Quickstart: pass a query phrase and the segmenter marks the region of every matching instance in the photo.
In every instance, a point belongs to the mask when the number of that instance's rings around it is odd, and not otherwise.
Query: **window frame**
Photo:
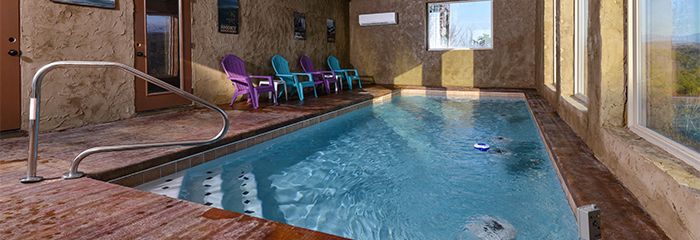
[[[585,105],[589,104],[588,103],[587,88],[588,80],[587,67],[583,64],[588,64],[588,58],[587,49],[588,45],[587,41],[588,33],[588,0],[578,0],[575,9],[574,52],[574,93],[572,97]],[[585,29],[583,26],[585,22]]]
[[[640,24],[640,19],[641,9],[639,0],[632,0],[628,6],[629,20],[628,29],[628,37],[629,41],[627,45],[629,55],[628,74],[628,90],[627,125],[630,130],[647,141],[661,148],[700,171],[700,153],[688,147],[662,135],[653,130],[646,127],[645,118],[641,115],[646,113],[645,104],[641,98],[643,80],[639,79],[644,75],[641,72],[641,47],[639,34],[641,33]]]
[[[460,0],[458,1],[452,1],[430,2],[426,2],[425,15],[425,45],[426,51],[439,51],[462,50],[492,50],[494,47],[494,21],[493,0]],[[491,39],[491,47],[477,48],[431,48],[430,45],[430,34],[429,36],[430,16],[429,7],[433,4],[445,4],[466,3],[470,2],[489,2],[490,4],[491,17],[490,21]]]
[[[559,31],[558,27],[559,27],[558,5],[559,1],[557,0],[552,0],[552,51],[551,49],[552,57],[552,78],[550,83],[545,83],[545,85],[549,87],[556,92],[557,85],[559,85],[559,81],[557,81],[559,60]]]

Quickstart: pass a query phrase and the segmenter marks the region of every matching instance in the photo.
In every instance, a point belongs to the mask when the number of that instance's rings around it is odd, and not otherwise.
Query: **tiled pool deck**
[[[59,176],[68,170],[71,160],[80,152],[88,148],[98,146],[164,141],[205,139],[216,134],[220,128],[220,121],[215,112],[205,109],[178,111],[40,135],[38,174],[49,179],[39,183],[21,184],[18,179],[25,176],[28,141],[26,137],[0,140],[0,229],[2,239],[31,238],[91,239],[96,238],[129,239],[134,238],[178,238],[189,239],[212,238],[275,239],[342,239],[335,236],[141,191],[124,186],[135,186],[239,150],[376,102],[386,100],[400,92],[399,88],[387,86],[369,86],[364,88],[308,99],[302,103],[293,100],[276,107],[264,102],[257,111],[243,101],[232,108],[225,106],[231,122],[231,128],[222,140],[209,146],[169,148],[96,154],[85,159],[79,168],[93,177],[62,181]],[[572,202],[577,206],[595,203],[602,209],[603,235],[605,239],[668,239],[643,209],[639,203],[594,156],[592,152],[578,136],[565,124],[543,97],[533,90],[509,90],[443,89],[426,89],[430,93],[448,96],[469,95],[494,95],[510,97],[526,97],[537,121]],[[405,94],[424,94],[426,88],[405,88]]]

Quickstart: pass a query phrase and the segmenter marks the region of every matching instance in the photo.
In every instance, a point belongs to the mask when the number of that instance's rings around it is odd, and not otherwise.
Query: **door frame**
[[[21,55],[20,46],[20,19],[19,0],[0,0],[0,98],[0,131],[16,130],[21,128],[21,69],[19,56]],[[12,56],[8,52],[15,49],[16,55]],[[9,40],[14,39],[14,41]]]
[[[190,0],[179,0],[179,45],[181,89],[188,92],[192,92],[192,81],[191,77],[192,73],[191,56],[191,31]],[[192,101],[188,100],[170,92],[148,93],[148,82],[140,78],[136,78],[135,83],[135,106],[137,112],[192,104]],[[143,72],[147,72],[146,15],[146,0],[135,0],[135,42],[134,46],[135,62],[135,68]]]

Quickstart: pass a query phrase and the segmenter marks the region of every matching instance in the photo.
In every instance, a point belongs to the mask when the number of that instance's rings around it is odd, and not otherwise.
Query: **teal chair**
[[[359,75],[356,69],[341,69],[338,60],[333,56],[329,56],[327,60],[327,62],[331,70],[345,78],[348,83],[350,89],[352,89],[352,82],[353,80],[357,81],[360,88],[362,88],[360,80]],[[350,75],[349,72],[354,72],[354,75]]]
[[[288,65],[288,61],[279,55],[275,55],[272,59],[272,64],[277,76],[286,83],[286,88],[282,91],[280,91],[279,96],[285,91],[289,91],[286,89],[292,88],[289,94],[293,94],[293,89],[298,91],[300,100],[304,100],[303,88],[310,87],[313,89],[315,97],[317,97],[316,89],[315,86],[324,82],[322,81],[315,82],[311,73],[291,73]],[[307,76],[309,80],[307,81],[299,81],[298,76]]]

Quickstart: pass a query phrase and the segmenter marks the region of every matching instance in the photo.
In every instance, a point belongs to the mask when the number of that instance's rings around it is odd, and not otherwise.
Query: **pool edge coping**
[[[485,91],[477,89],[439,89],[421,88],[399,87],[386,94],[384,94],[325,113],[305,119],[260,133],[194,154],[183,157],[155,166],[134,172],[112,179],[104,181],[128,187],[135,187],[158,179],[173,174],[213,160],[222,156],[233,153],[278,137],[336,117],[356,110],[365,107],[383,102],[394,97],[402,95],[409,96],[418,96],[437,95],[444,96],[449,99],[477,99],[483,97],[494,97],[526,99],[524,92],[520,90],[510,91],[506,90],[502,91],[495,90],[491,91]]]
[[[183,157],[158,165],[124,175],[113,179],[104,181],[128,187],[134,187],[193,167],[203,163],[208,162],[225,155],[230,154],[278,137],[336,117],[376,103],[385,101],[401,94],[401,89],[393,89],[390,93],[384,94],[365,100],[325,113],[319,115],[313,116],[275,128],[247,137],[194,154]]]
[[[194,157],[188,156],[157,167],[160,167],[200,157],[204,158],[206,153],[211,159],[193,165],[186,163],[190,167],[215,159],[218,154],[222,156],[229,153],[221,153],[223,148],[225,150],[233,145],[236,149],[232,153],[263,142],[265,138],[271,139],[332,118],[368,106],[383,102],[396,96],[403,95],[412,96],[441,95],[447,98],[459,98],[504,97],[508,98],[512,97],[523,99],[526,103],[540,135],[560,182],[562,188],[575,218],[577,214],[577,205],[585,202],[586,197],[582,195],[580,186],[571,188],[568,178],[572,177],[569,169],[563,169],[562,163],[570,160],[560,159],[560,154],[553,144],[550,134],[551,130],[545,126],[541,126],[546,119],[541,119],[541,115],[546,113],[548,109],[543,109],[537,104],[538,99],[536,91],[532,90],[515,89],[503,91],[487,89],[451,89],[409,88],[398,86],[389,93],[382,94],[329,112],[303,119],[303,120],[274,129],[205,151]],[[640,209],[644,217],[634,213],[635,217],[648,218],[658,231],[667,238],[667,236],[652,217],[651,218],[635,196],[630,193],[618,179],[617,183],[634,199],[631,203]],[[286,132],[273,137],[268,134],[280,131]],[[253,144],[240,148],[235,144],[247,144],[251,142]],[[123,179],[129,176],[125,176],[108,182],[114,183],[119,179]],[[150,168],[133,174],[143,173],[154,168]],[[176,173],[188,168],[178,169]],[[611,175],[610,170],[606,168],[607,172]],[[157,177],[148,182],[161,178]],[[166,176],[173,173],[169,173],[162,176]],[[623,205],[628,203],[618,203]],[[288,129],[293,131],[286,131]]]

